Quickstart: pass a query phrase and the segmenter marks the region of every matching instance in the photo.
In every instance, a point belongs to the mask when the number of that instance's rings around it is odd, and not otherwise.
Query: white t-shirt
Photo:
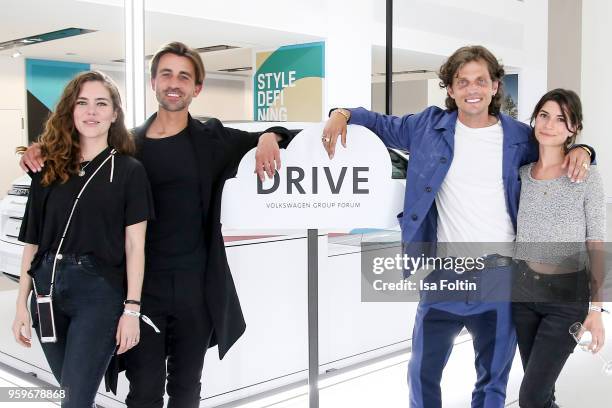
[[[484,128],[470,128],[456,120],[454,156],[448,172],[435,198],[438,211],[437,238],[439,242],[485,242],[494,243],[515,241],[515,232],[507,210],[502,173],[503,131],[500,123]]]

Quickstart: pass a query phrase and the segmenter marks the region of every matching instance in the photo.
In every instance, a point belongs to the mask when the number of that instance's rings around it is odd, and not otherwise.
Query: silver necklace
[[[85,169],[91,162],[90,160],[88,163],[79,170],[78,175],[81,177],[85,176],[86,172],[85,174]]]

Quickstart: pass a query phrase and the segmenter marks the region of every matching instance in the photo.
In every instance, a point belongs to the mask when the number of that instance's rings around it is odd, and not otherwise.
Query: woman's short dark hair
[[[488,108],[488,113],[492,115],[498,115],[501,109],[503,98],[503,86],[502,79],[505,73],[503,66],[489,50],[482,46],[469,46],[461,47],[452,54],[440,68],[438,75],[440,80],[439,86],[444,89],[452,87],[453,79],[461,68],[466,64],[473,61],[484,61],[487,65],[489,74],[492,80],[498,82],[498,89],[491,102]],[[458,109],[457,105],[454,99],[447,94],[445,102],[447,109],[453,111]]]
[[[530,124],[532,128],[532,133],[533,139],[537,142],[535,135],[534,123],[538,114],[546,102],[551,101],[555,102],[559,105],[567,130],[572,133],[565,144],[564,149],[566,154],[574,143],[577,136],[583,128],[583,118],[581,101],[578,95],[572,90],[558,88],[550,91],[543,95],[536,105],[530,119]]]

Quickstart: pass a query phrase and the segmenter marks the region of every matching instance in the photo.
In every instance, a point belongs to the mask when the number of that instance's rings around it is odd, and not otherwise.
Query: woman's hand
[[[335,151],[336,143],[338,136],[341,136],[341,140],[342,146],[346,148],[347,122],[348,124],[347,117],[336,110],[332,112],[325,125],[322,136],[322,142],[324,147],[327,152],[330,159],[333,159]],[[346,111],[346,115],[350,115],[350,111]]]
[[[602,319],[602,312],[590,311],[582,326],[592,334],[592,340],[588,348],[594,354],[598,352],[603,348],[605,341],[605,331]]]
[[[116,339],[116,343],[119,347],[117,351],[118,355],[123,353],[134,347],[138,344],[140,337],[140,326],[139,317],[123,314],[120,319],[117,329]]]
[[[15,317],[12,327],[12,329],[16,342],[25,347],[31,347],[31,321],[29,312],[25,304],[17,306]]]

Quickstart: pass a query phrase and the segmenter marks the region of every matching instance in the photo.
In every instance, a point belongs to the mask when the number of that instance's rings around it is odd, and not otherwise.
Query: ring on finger
[[[330,139],[329,137],[323,136],[322,139],[325,143],[329,143]]]
[[[589,163],[585,162],[583,162],[582,165],[583,168],[588,171],[590,166],[589,167]]]

